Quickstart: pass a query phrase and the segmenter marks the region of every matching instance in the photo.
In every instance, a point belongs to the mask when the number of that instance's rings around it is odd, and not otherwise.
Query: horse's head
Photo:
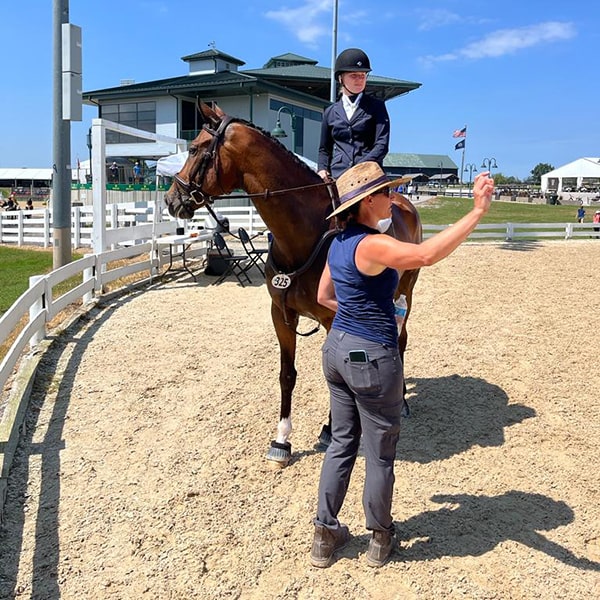
[[[201,102],[198,107],[204,121],[201,131],[189,146],[188,158],[182,169],[174,178],[173,183],[165,196],[165,200],[170,214],[175,217],[187,219],[192,217],[195,210],[212,201],[211,196],[227,193],[233,189],[234,185],[226,181],[225,173],[219,173],[219,150],[223,143],[228,125],[234,120],[217,108],[213,109]]]

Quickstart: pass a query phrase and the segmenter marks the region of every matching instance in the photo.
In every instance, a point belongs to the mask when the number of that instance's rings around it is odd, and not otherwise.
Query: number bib
[[[291,278],[286,274],[276,274],[271,281],[272,286],[277,289],[287,289],[291,284]]]

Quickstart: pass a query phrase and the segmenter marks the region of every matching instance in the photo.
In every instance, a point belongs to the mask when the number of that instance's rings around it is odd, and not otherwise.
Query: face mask
[[[376,225],[376,229],[381,233],[384,233],[389,229],[392,224],[392,218],[390,218],[392,217],[379,220]]]

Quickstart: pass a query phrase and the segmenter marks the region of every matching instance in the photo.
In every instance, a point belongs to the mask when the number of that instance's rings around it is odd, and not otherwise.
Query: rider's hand
[[[329,172],[326,170],[323,169],[319,171],[318,172],[317,174],[321,177],[323,181],[327,182],[331,180],[331,176]]]

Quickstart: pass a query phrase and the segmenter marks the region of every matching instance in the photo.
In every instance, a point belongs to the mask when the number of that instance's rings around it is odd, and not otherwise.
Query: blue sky
[[[391,152],[448,154],[460,168],[462,152],[454,150],[453,130],[468,126],[465,161],[480,166],[484,158],[496,158],[501,173],[525,178],[540,161],[557,167],[583,156],[599,156],[600,120],[597,116],[600,81],[595,61],[600,39],[600,5],[596,2],[545,0],[486,2],[471,0],[339,0],[338,49],[357,46],[368,52],[375,74],[423,83],[421,89],[387,103],[392,125]],[[183,74],[188,70],[181,56],[206,50],[211,45],[246,62],[244,68],[261,68],[270,57],[289,52],[313,58],[323,66],[331,66],[333,0],[228,1],[215,3],[186,0],[139,0],[91,2],[87,0],[69,0],[70,22],[82,28],[84,91],[118,85],[123,78],[140,82]],[[48,167],[52,161],[52,1],[1,3],[0,167]],[[96,110],[85,106],[82,123],[72,123],[72,158],[88,157],[85,135]]]

